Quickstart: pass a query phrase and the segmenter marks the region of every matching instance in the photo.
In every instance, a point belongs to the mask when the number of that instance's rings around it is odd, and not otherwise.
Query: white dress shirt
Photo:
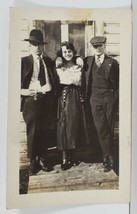
[[[49,76],[48,74],[46,65],[43,59],[43,58],[42,54],[41,56],[33,55],[33,72],[29,86],[29,89],[33,89],[37,91],[35,92],[40,92],[45,93],[49,91],[51,91],[51,85],[49,80]],[[40,57],[42,61],[44,66],[46,80],[46,84],[42,86],[40,85],[40,81],[38,79],[39,74],[40,70],[40,59],[39,61]]]
[[[98,57],[101,63],[102,64],[104,60],[105,56],[105,54],[100,55],[99,58],[96,54],[95,57],[95,61],[98,60]]]

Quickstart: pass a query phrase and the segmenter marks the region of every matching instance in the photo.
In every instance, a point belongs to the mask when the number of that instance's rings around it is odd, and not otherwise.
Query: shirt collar
[[[43,59],[43,55],[41,54],[40,56],[33,54],[32,55],[34,60],[36,60],[40,58]]]
[[[100,62],[103,63],[105,56],[105,54],[103,54],[99,56]],[[95,55],[95,59],[97,59],[99,57]]]

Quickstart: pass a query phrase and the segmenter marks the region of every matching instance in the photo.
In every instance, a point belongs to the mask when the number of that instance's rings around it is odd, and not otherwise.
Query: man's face
[[[105,45],[103,42],[102,44],[94,45],[93,44],[94,53],[97,57],[98,56],[102,55],[105,51]]]
[[[67,49],[66,46],[62,46],[62,55],[66,61],[71,61],[73,57],[73,55],[74,55],[72,50],[71,49]]]
[[[37,55],[40,56],[42,54],[43,50],[43,44],[41,44],[37,42],[30,42],[30,48],[31,54]]]

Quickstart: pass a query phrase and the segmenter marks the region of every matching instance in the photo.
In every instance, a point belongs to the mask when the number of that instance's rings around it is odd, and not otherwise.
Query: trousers
[[[105,96],[96,96],[92,95],[90,101],[92,112],[93,118],[97,132],[100,144],[102,151],[104,157],[111,155],[112,155],[113,151],[113,145],[114,127],[116,118],[117,106],[117,100],[115,96],[114,92],[110,92]]]
[[[43,157],[46,153],[47,148],[50,147],[51,133],[51,128],[50,130],[52,118],[51,117],[51,108],[52,110],[51,102],[49,102],[53,99],[51,94],[50,92],[48,96],[47,94],[36,98],[38,99],[36,100],[30,96],[26,97],[23,109],[23,117],[26,124],[27,144],[27,154],[28,158],[32,159],[36,157],[37,156]]]

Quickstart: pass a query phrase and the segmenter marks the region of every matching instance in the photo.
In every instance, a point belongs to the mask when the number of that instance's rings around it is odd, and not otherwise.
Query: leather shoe
[[[53,166],[50,165],[45,162],[47,161],[43,158],[41,158],[39,164],[40,162],[41,169],[46,172],[49,172],[53,170]]]
[[[48,165],[44,165],[43,167],[42,165],[42,170],[46,172],[49,172],[53,170],[53,167]]]
[[[104,166],[104,172],[107,172],[111,171],[111,167],[108,165],[106,166]]]
[[[112,156],[106,156],[104,159],[103,163],[104,171],[104,172],[108,172],[111,171],[111,170],[113,167],[114,162]]]
[[[68,169],[72,166],[70,161],[66,160],[68,159],[63,159],[63,161],[61,165],[61,169],[63,170],[67,170]]]
[[[78,160],[73,160],[72,162],[71,160],[71,165],[74,166],[78,166],[80,163],[80,161]]]
[[[35,158],[31,160],[29,170],[29,175],[31,176],[32,175],[36,175],[38,173],[39,169],[39,165]]]

